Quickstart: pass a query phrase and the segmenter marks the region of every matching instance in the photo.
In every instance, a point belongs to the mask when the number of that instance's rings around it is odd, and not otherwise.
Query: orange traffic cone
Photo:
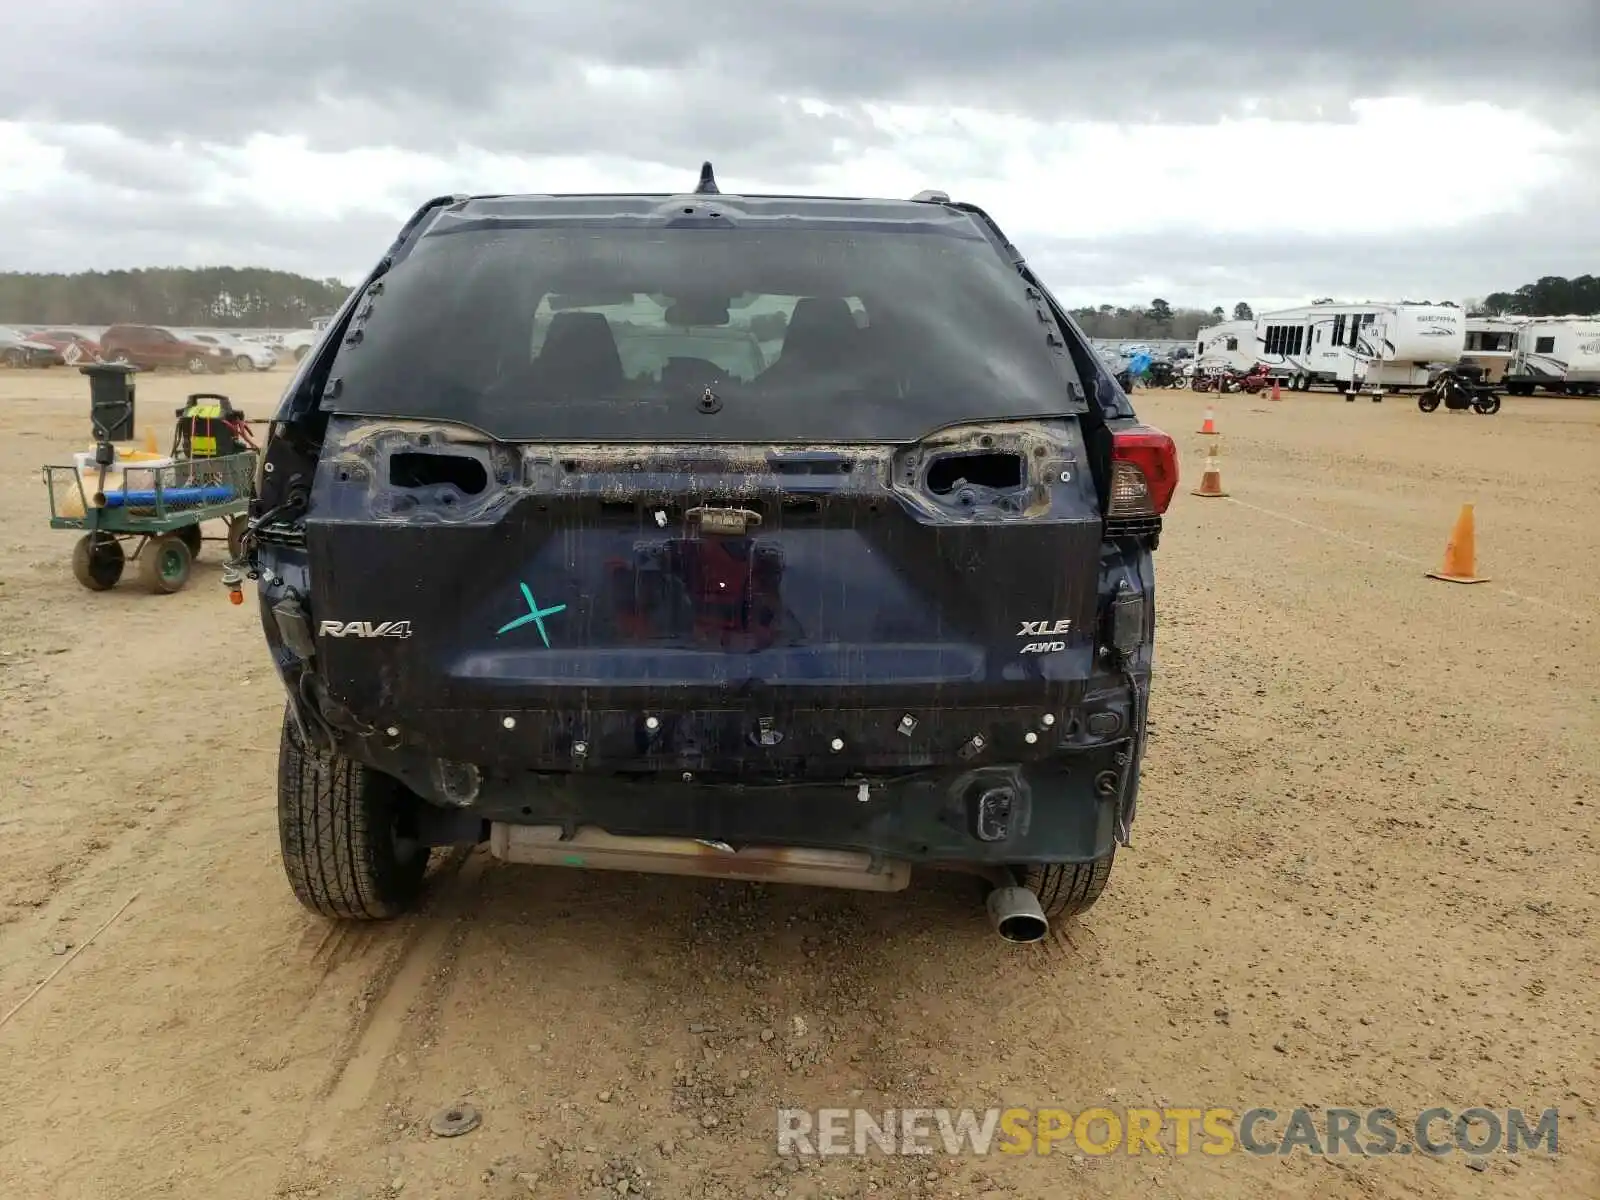
[[[1209,436],[1216,436],[1219,432],[1216,427],[1213,407],[1208,405],[1205,411],[1205,415],[1203,423],[1198,433]]]
[[[1214,447],[1207,454],[1199,487],[1191,492],[1192,495],[1203,498],[1223,498],[1229,494],[1222,488],[1220,473],[1220,461]]]
[[[1469,503],[1462,506],[1445,551],[1443,564],[1440,570],[1426,573],[1427,577],[1447,581],[1467,584],[1485,582],[1488,578],[1475,576],[1475,535],[1474,506]]]
[[[1270,400],[1276,402],[1281,402],[1282,398],[1280,383],[1276,378],[1273,381]]]

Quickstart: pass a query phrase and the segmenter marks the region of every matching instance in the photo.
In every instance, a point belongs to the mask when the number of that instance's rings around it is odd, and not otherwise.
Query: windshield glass
[[[344,339],[332,370],[341,386],[328,407],[341,412],[460,421],[505,439],[710,440],[910,440],[949,422],[1082,412],[1071,389],[1077,375],[1011,266],[982,238],[886,228],[814,229],[496,227],[491,221],[428,234],[383,280],[356,342]]]

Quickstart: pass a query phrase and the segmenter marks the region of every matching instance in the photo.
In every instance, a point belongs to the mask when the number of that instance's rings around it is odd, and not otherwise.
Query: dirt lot
[[[494,865],[477,854],[444,861],[424,915],[380,928],[333,929],[294,904],[278,864],[273,785],[280,700],[252,610],[226,604],[214,546],[181,594],[85,593],[68,571],[73,534],[51,532],[38,467],[88,445],[85,381],[63,371],[0,373],[0,732],[0,1018],[64,966],[0,1031],[0,1196],[21,1198],[578,1197],[631,1194],[698,1200],[755,1197],[1452,1197],[1600,1195],[1597,840],[1600,811],[1600,403],[1515,398],[1494,418],[1316,395],[1216,400],[1228,500],[1199,500],[1201,397],[1141,393],[1140,413],[1180,439],[1186,479],[1159,552],[1159,658],[1141,816],[1103,902],[1057,941],[1014,949],[990,933],[969,881],[932,876],[891,897]],[[1392,1107],[1404,1125],[1425,1107],[1560,1108],[1559,1153],[1496,1154],[1478,1171],[1462,1157],[1082,1155],[835,1159],[787,1172],[774,1152],[777,1107],[1151,1106]],[[1427,580],[1464,501],[1476,502],[1480,587]],[[141,424],[165,425],[189,379],[141,381]],[[428,1117],[462,1100],[481,1111],[482,1127],[452,1140],[429,1135]],[[284,374],[222,381],[252,416],[268,413]]]

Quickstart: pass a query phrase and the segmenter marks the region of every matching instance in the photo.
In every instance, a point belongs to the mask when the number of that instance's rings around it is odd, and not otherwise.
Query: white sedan
[[[192,340],[221,347],[230,356],[236,371],[264,371],[272,369],[277,363],[277,358],[272,349],[264,345],[243,340],[228,334],[191,332],[189,336]]]

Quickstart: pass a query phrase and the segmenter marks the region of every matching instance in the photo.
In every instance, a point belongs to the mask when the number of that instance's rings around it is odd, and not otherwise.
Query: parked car
[[[76,365],[101,361],[101,351],[99,342],[78,331],[57,328],[31,332],[28,336],[31,340],[43,343],[55,349],[64,365]]]
[[[197,343],[220,346],[228,357],[234,369],[241,372],[271,370],[276,364],[277,358],[271,349],[263,345],[246,341],[228,334],[191,331],[186,336]]]
[[[0,363],[13,368],[36,367],[46,367],[59,364],[62,360],[61,352],[52,345],[12,328],[0,326]]]
[[[302,360],[315,344],[332,318],[327,315],[311,319],[310,328],[290,332],[282,336],[279,342],[281,349],[298,363]]]
[[[274,416],[242,557],[228,568],[230,587],[255,579],[262,628],[287,691],[277,775],[281,861],[299,902],[335,920],[392,918],[418,901],[432,847],[481,844],[505,861],[899,890],[915,866],[961,869],[987,880],[989,916],[1004,939],[1029,942],[1100,897],[1133,822],[1145,736],[1155,614],[1152,554],[1179,475],[1173,439],[1141,423],[1074,321],[983,210],[929,192],[912,201],[724,195],[705,166],[695,194],[442,198],[419,209],[296,375]],[[580,289],[646,299],[678,341],[666,369],[629,378],[607,313],[545,303]],[[718,365],[731,315],[751,296],[790,314],[777,357],[747,381]]]
[[[144,369],[157,369],[165,367],[181,367],[193,374],[220,373],[230,365],[232,360],[223,347],[214,343],[201,342],[165,327],[131,324],[112,325],[101,336],[102,353],[106,361],[131,365]]]

